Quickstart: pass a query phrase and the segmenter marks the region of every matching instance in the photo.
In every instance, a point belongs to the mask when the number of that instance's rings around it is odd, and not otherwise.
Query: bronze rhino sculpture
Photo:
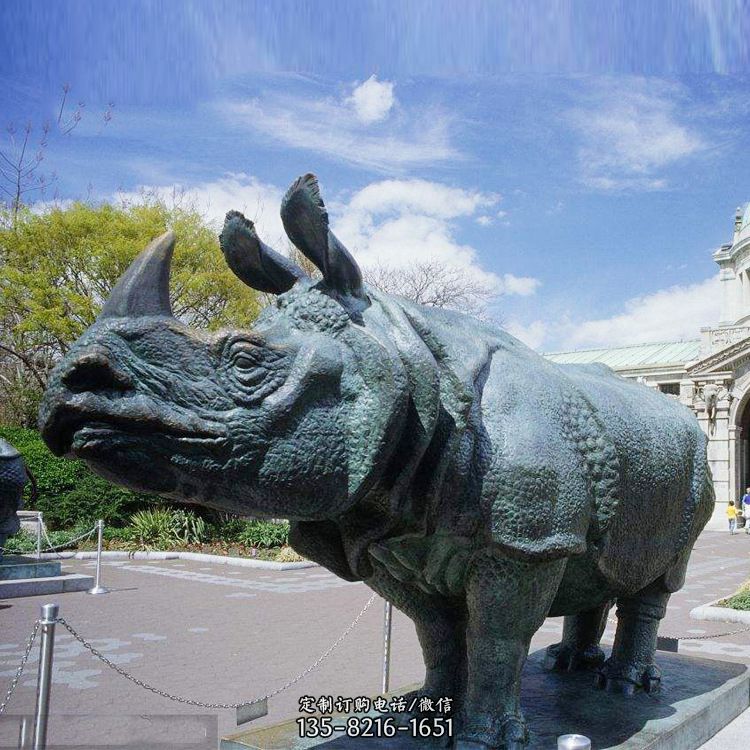
[[[671,593],[681,587],[691,549],[715,504],[704,435],[690,411],[662,394],[618,376],[603,366],[560,366],[547,361],[502,330],[457,312],[425,307],[366,287],[356,262],[331,231],[315,178],[308,174],[292,184],[283,201],[282,218],[291,241],[322,271],[318,282],[260,241],[250,220],[230,211],[219,239],[229,266],[250,287],[277,295],[249,331],[196,332],[172,316],[168,292],[173,236],[169,233],[154,241],[122,276],[94,325],[74,344],[52,374],[39,416],[43,437],[55,454],[81,457],[99,474],[125,486],[237,513],[289,517],[292,547],[346,580],[361,580],[414,620],[426,665],[424,695],[453,695],[460,710],[455,748],[524,748],[528,737],[519,702],[519,680],[532,636],[548,616],[565,615],[563,640],[547,652],[551,669],[596,668],[599,684],[615,691],[657,690],[660,673],[654,662],[657,629]],[[616,601],[618,625],[611,657],[605,661],[599,645],[607,613]]]

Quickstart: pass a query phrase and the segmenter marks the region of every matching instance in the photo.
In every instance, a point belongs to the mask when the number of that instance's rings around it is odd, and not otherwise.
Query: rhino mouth
[[[43,427],[42,435],[53,453],[58,456],[70,455],[84,457],[88,454],[110,449],[124,443],[141,442],[152,442],[155,446],[160,442],[176,443],[183,448],[198,448],[221,449],[227,444],[226,429],[221,425],[215,424],[192,415],[186,424],[152,410],[137,416],[103,413],[99,410],[91,412],[65,405],[54,412]]]

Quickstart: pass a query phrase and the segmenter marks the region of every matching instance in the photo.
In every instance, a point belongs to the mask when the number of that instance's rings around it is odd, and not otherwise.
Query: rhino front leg
[[[545,660],[545,668],[549,670],[572,671],[598,668],[604,662],[605,656],[599,644],[606,625],[607,617],[614,602],[608,601],[598,607],[564,618],[563,636],[561,642],[548,647]]]
[[[667,603],[670,595],[660,578],[637,594],[617,599],[617,627],[611,656],[600,669],[596,679],[596,685],[611,692],[631,694],[638,688],[642,688],[648,693],[657,693],[660,687],[660,670],[654,661],[659,623],[666,613]]]
[[[383,567],[375,564],[373,576],[365,581],[371,588],[405,614],[414,622],[422,650],[425,667],[425,681],[418,693],[432,698],[451,697],[457,706],[462,704],[466,675],[465,640],[466,614],[461,602],[449,600],[441,596],[429,595],[412,584],[398,581]]]
[[[485,750],[499,748],[503,750],[521,750],[527,745],[527,730],[520,708],[520,677],[532,636],[543,622],[554,599],[565,565],[565,561],[530,562],[504,558],[487,549],[472,558],[467,574],[466,589],[468,616],[467,643],[468,674],[466,696],[455,750]]]

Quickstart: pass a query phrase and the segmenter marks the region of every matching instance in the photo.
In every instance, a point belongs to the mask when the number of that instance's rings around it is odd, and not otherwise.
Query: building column
[[[741,486],[744,469],[743,462],[743,457],[744,453],[741,436],[743,430],[732,424],[728,429],[728,451],[729,473],[728,477],[729,483],[729,498],[736,500],[742,497],[744,490]]]
[[[738,282],[734,270],[731,266],[725,266],[721,268],[719,275],[722,291],[721,318],[718,325],[731,325],[737,318],[733,316],[737,307],[738,288]]]

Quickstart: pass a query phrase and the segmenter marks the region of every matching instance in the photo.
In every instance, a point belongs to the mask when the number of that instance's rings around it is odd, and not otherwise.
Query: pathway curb
[[[106,560],[170,560],[179,559],[241,567],[258,568],[281,571],[314,567],[318,567],[318,564],[311,561],[291,562],[278,562],[200,553],[172,551],[137,551],[133,552],[121,551],[102,551],[102,558]],[[87,560],[96,559],[97,552],[93,551],[70,552],[42,553],[42,559],[70,559]]]
[[[691,619],[709,621],[736,623],[750,625],[750,611],[735,610],[731,608],[716,606],[718,602],[726,600],[731,597],[725,596],[703,605],[696,607],[691,610],[689,615]]]

